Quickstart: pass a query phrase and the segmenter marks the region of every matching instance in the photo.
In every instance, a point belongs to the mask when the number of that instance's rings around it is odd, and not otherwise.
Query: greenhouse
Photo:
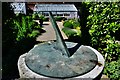
[[[11,5],[13,9],[15,14],[20,13],[26,14],[26,10],[25,3],[11,3]]]
[[[54,16],[59,16],[69,18],[77,18],[77,11],[78,11],[74,5],[75,4],[36,4],[34,7],[34,11],[33,9],[34,13],[39,13],[44,15],[45,16],[49,16],[48,13],[50,10]]]

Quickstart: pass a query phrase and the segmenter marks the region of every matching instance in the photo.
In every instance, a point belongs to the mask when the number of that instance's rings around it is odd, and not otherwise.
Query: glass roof
[[[46,12],[51,11],[53,12],[54,11],[67,12],[73,12],[71,11],[76,12],[77,11],[76,6],[75,8],[74,4],[36,4],[34,8],[34,11],[48,11]]]
[[[11,4],[15,11],[20,11],[25,7],[25,3],[11,3]]]

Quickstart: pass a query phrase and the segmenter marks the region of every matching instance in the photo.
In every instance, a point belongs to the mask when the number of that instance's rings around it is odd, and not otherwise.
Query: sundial
[[[53,17],[51,12],[49,12],[50,20],[54,29],[54,30],[56,34],[56,41],[50,41],[39,44],[34,48],[29,51],[25,58],[25,63],[30,70],[36,73],[47,77],[54,78],[62,78],[62,79],[66,78],[70,78],[79,76],[85,74],[90,71],[97,65],[96,63],[98,60],[97,56],[94,51],[91,50],[91,49],[79,44],[80,43],[68,42],[64,41],[64,40],[58,27],[56,22]]]

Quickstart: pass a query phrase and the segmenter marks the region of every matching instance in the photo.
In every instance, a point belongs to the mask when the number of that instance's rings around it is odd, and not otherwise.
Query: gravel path
[[[53,28],[51,23],[49,22],[44,22],[43,25],[43,29],[47,32],[43,33],[41,34],[43,35],[38,36],[36,40],[37,41],[43,41],[56,40],[55,32]],[[57,22],[57,24],[61,32],[64,39],[68,39],[68,38],[64,33],[62,30],[63,26],[62,27],[62,22]]]

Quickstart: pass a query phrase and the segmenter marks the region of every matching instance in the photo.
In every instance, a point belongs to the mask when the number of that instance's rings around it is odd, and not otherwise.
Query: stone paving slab
[[[45,41],[56,40],[55,32],[53,28],[51,23],[49,22],[43,22],[43,29],[47,32],[43,33],[41,34],[43,35],[38,36],[36,39],[36,41]],[[61,32],[64,39],[68,39],[68,38],[64,33],[62,30],[63,26],[62,27],[63,23],[61,22],[57,22],[57,24]]]

